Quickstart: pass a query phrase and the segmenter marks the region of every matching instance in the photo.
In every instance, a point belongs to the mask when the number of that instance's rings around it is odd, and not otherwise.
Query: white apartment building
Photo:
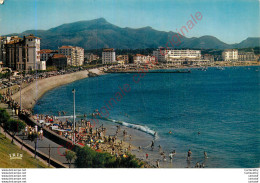
[[[222,54],[222,59],[225,61],[237,61],[238,59],[238,50],[236,49],[227,49],[223,51]]]
[[[170,50],[164,49],[158,49],[154,51],[153,52],[153,56],[155,56],[157,58],[159,62],[166,62],[191,61],[196,61],[201,59],[201,51],[199,50],[188,50],[190,49],[184,50],[178,50],[168,49]]]
[[[156,57],[152,56],[147,55],[149,56],[138,54],[136,54],[133,58],[134,63],[137,64],[144,64],[155,63],[155,58]]]
[[[38,65],[42,65],[40,63],[40,38],[33,36],[35,35],[30,35],[26,37],[25,38],[25,45],[27,48],[27,55],[28,53],[27,62],[27,66],[26,68],[30,70],[39,70]],[[19,64],[22,64],[22,62],[19,62]],[[23,68],[19,68],[17,69],[21,69]],[[19,61],[21,61],[20,59]]]
[[[84,49],[80,47],[68,46],[62,46],[61,48],[60,46],[58,53],[61,54],[66,55],[64,56],[69,56],[71,59],[71,63],[69,63],[69,65],[76,66],[82,66],[84,62]]]
[[[115,52],[113,48],[109,48],[107,49],[103,49],[102,56],[102,64],[109,64],[116,63],[116,56]]]

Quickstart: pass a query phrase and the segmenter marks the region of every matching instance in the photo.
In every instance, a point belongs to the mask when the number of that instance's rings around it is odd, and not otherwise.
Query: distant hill
[[[259,47],[260,45],[260,38],[256,37],[252,38],[254,37],[250,37],[245,40],[237,44],[233,44],[233,47],[238,48],[242,48],[255,47]]]
[[[125,27],[127,28],[122,28],[112,24],[108,22],[103,18],[96,19],[87,21],[82,21],[60,25],[60,26],[52,28],[48,30],[28,30],[22,33],[18,34],[18,36],[21,36],[31,34],[31,33],[41,38],[41,49],[56,49],[61,46],[64,45],[80,46],[87,50],[91,49],[95,49],[108,47],[122,49],[137,49],[165,47],[165,45],[168,41],[168,46],[172,47],[169,41],[176,33],[172,32],[168,32],[155,30],[151,27],[147,27],[136,29]],[[181,43],[177,46],[173,44],[174,48],[190,48],[215,49],[238,48],[252,47],[259,46],[259,42],[260,38],[249,38],[237,44],[227,44],[212,36],[204,36],[197,38],[193,38],[181,37]],[[17,35],[17,34],[9,34],[12,35]]]

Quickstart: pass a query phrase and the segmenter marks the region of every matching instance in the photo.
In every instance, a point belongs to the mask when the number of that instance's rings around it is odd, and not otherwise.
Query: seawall
[[[42,97],[46,92],[59,86],[63,85],[82,79],[87,78],[88,76],[89,71],[95,73],[99,75],[102,73],[99,69],[92,69],[88,71],[86,70],[73,73],[55,76],[38,80],[35,81],[26,87],[22,89],[21,93],[22,107],[24,109],[32,109],[38,99]],[[16,92],[12,97],[16,102],[20,103],[20,92]]]

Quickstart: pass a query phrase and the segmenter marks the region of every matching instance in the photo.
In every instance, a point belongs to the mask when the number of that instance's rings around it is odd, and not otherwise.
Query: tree
[[[77,150],[76,154],[77,158],[76,157],[75,163],[77,168],[93,168],[94,164],[93,166],[93,160],[95,156],[95,154],[96,152],[90,149],[90,148],[86,146],[83,148],[81,148]]]
[[[131,154],[127,154],[127,156],[125,157],[121,157],[117,159],[114,166],[117,168],[139,168],[143,166],[143,163],[138,161],[139,160],[136,160],[135,156]]]
[[[76,152],[77,157],[75,161],[75,164],[77,168],[138,168],[143,166],[143,163],[138,161],[135,157],[134,155],[128,154],[127,153],[127,157],[121,157],[117,158],[107,153],[103,153],[97,152],[86,146],[83,148],[79,148]]]
[[[7,131],[9,127],[8,128],[8,123],[7,123],[10,118],[10,117],[6,110],[1,108],[0,109],[0,124],[3,128],[5,132],[5,138],[6,136],[6,131]]]
[[[69,169],[71,167],[71,163],[73,160],[73,158],[74,160],[76,155],[75,152],[71,151],[67,151],[66,149],[65,154],[66,160],[67,160],[69,164]]]
[[[21,132],[26,126],[26,124],[22,121],[13,119],[9,119],[7,122],[7,130],[11,132],[12,134],[12,144],[13,142],[13,138],[16,134],[17,133]]]
[[[1,108],[0,109],[0,122],[2,125],[7,122],[10,118],[10,117],[6,110]]]

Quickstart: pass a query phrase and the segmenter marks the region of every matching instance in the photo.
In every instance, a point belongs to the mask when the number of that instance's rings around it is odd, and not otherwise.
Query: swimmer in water
[[[207,158],[207,153],[208,152],[204,151],[204,158],[207,159],[208,157]]]
[[[189,150],[187,154],[187,160],[190,160],[191,156],[192,153],[190,149]]]
[[[170,153],[169,156],[171,163],[173,158],[173,153]]]
[[[172,134],[172,131],[169,131],[169,134]]]

